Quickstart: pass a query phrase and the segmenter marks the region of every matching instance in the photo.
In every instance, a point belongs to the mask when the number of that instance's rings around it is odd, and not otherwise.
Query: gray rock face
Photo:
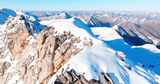
[[[100,17],[97,18],[96,16],[92,16],[88,22],[88,25],[91,27],[105,27],[106,26],[111,27],[112,25],[112,23],[111,23],[102,19],[105,19]]]
[[[117,31],[124,39],[128,44],[133,45],[138,45],[149,44],[153,44],[153,41],[149,38],[148,37],[143,29],[144,28],[140,28],[135,25],[137,24],[135,24],[131,23],[127,24],[127,26],[124,24],[123,23],[121,27],[120,25]]]
[[[134,16],[134,14],[132,15],[125,15],[117,14],[117,15],[115,14],[111,15],[113,14],[109,14],[107,15],[100,15],[92,16],[90,20],[88,21],[88,25],[90,25],[92,27],[106,27],[104,26],[108,27],[116,25],[120,26],[119,27],[117,31],[124,39],[125,41],[131,45],[138,45],[149,44],[153,44],[157,46],[157,49],[158,47],[159,49],[158,44],[160,41],[160,33],[159,31],[160,27],[160,23],[158,19],[156,18],[148,18],[151,16],[140,15]]]
[[[101,73],[100,77],[99,75],[99,80],[91,79],[92,80],[88,80],[82,75],[84,74],[80,74],[76,73],[76,70],[75,72],[72,68],[70,71],[65,71],[60,74],[62,75],[58,75],[56,80],[55,80],[54,84],[113,84],[112,80],[110,78],[107,74],[103,73]]]
[[[6,73],[4,72],[12,65],[8,62],[1,62],[0,65],[0,76],[2,76]]]
[[[144,24],[139,24],[127,22],[125,23],[123,23],[119,25],[121,29],[122,28],[127,34],[126,35],[122,35],[122,32],[119,32],[122,37],[125,37],[123,38],[129,41],[134,45],[139,44],[141,45],[146,44],[151,44],[158,45],[156,44],[160,41],[159,36],[159,31],[157,31],[158,27],[157,25],[157,27],[153,24],[154,25],[146,26],[149,24],[143,23]]]

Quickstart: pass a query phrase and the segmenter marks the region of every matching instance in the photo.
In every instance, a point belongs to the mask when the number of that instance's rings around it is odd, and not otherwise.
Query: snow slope
[[[91,28],[93,32],[97,37],[98,34],[98,39],[99,39],[103,40],[106,44],[107,45],[116,51],[118,51],[122,52],[126,55],[125,62],[131,67],[137,72],[139,72],[139,69],[135,68],[135,66],[140,66],[138,67],[144,68],[144,72],[146,73],[143,73],[151,77],[152,79],[152,76],[154,81],[154,78],[157,74],[160,75],[160,67],[159,63],[160,59],[160,50],[155,47],[155,46],[151,44],[147,44],[140,46],[131,46],[126,43],[123,39],[124,38],[120,37],[118,33],[116,33],[116,26],[112,28],[102,27],[95,27]],[[134,78],[132,79],[134,79],[138,77],[134,77],[135,75],[133,71],[132,74],[130,76]],[[138,73],[141,75],[142,75],[142,73]],[[145,84],[147,83],[143,83],[141,84]],[[135,84],[137,83],[132,83]],[[150,80],[152,80],[151,78]],[[130,74],[130,71],[129,72]]]
[[[5,22],[6,20],[7,22],[8,17],[12,16],[16,16],[16,12],[13,11],[9,9],[3,8],[5,9],[0,9],[0,24],[4,24]]]
[[[58,33],[63,33],[65,31],[70,31],[70,32],[78,37],[80,37],[81,41],[82,40],[85,38],[93,40],[94,44],[97,45],[103,43],[101,41],[94,38],[86,31],[85,30],[80,28],[73,23],[77,20],[74,18],[74,17],[70,19],[59,19],[48,21],[42,21],[41,24],[48,25],[49,26],[53,26],[54,27],[57,32],[58,30]],[[83,25],[84,28],[89,28],[85,25]],[[81,26],[81,23],[76,24]]]
[[[160,52],[154,45],[148,44],[141,46],[131,46],[126,43],[123,39],[119,39],[117,36],[117,39],[109,40],[105,40],[105,43],[112,48],[117,51],[121,51],[121,52],[125,53],[127,59],[126,59],[129,63],[130,61],[133,62],[128,64],[139,65],[139,66],[141,65],[147,70],[151,71],[157,74],[160,74],[160,67],[159,63],[160,59]]]
[[[92,29],[92,33],[93,31],[94,35],[97,35],[99,39],[104,40],[111,40],[118,39],[122,39],[122,37],[118,35],[116,31],[112,28],[102,27],[101,28],[97,27],[93,27]]]
[[[121,44],[122,43],[124,43],[125,46],[129,46],[130,45],[126,44],[122,37],[115,31],[116,29],[116,27],[112,28],[103,27],[99,27],[91,28],[82,23],[84,21],[78,21],[81,19],[70,18],[72,19],[63,19],[47,21],[42,21],[41,23],[46,25],[53,26],[54,26],[56,30],[60,32],[60,33],[64,31],[71,31],[71,33],[84,38],[84,37],[91,38],[96,44],[94,47],[90,48],[86,48],[75,56],[74,56],[56,73],[57,74],[53,76],[50,82],[51,83],[53,83],[56,77],[56,75],[60,74],[61,71],[65,69],[73,69],[82,74],[88,79],[98,79],[99,74],[102,72],[108,73],[112,73],[116,76],[111,78],[116,80],[112,80],[117,84],[119,83],[126,84],[156,84],[155,80],[153,75],[145,70],[143,70],[143,73],[138,73],[141,71],[138,69],[134,67],[136,66],[132,66],[134,62],[132,62],[132,60],[125,58],[128,59],[124,62],[123,62],[117,58],[116,53],[117,51],[121,51],[128,56],[129,55],[125,53],[128,52],[132,53],[132,51],[127,51],[127,49],[129,48],[123,47],[122,46],[122,50],[124,48],[126,51],[126,52],[113,48],[116,47],[121,48]],[[113,40],[118,40],[116,39],[121,39],[119,43],[115,44],[113,43],[114,47],[110,42],[109,44],[107,43]],[[99,42],[100,40],[104,41],[107,45],[105,45],[101,42]],[[131,67],[131,70],[126,67],[126,66]],[[142,69],[141,66],[140,69]],[[76,25],[75,23],[76,21]]]

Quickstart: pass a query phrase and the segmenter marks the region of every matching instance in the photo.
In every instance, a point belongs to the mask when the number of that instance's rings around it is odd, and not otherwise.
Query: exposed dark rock
[[[160,40],[160,35],[159,28],[160,30],[160,25],[159,21],[155,19],[150,19],[146,17],[148,16],[139,16],[135,17],[134,15],[126,16],[122,14],[123,15],[118,14],[120,15],[112,14],[114,15],[110,14],[107,14],[109,15],[96,15],[92,16],[88,22],[88,25],[91,27],[110,27],[116,25],[120,26],[119,27],[119,29],[117,31],[124,39],[128,44],[137,46],[145,44],[155,44],[159,49],[159,45],[156,42]],[[145,19],[147,20],[142,20]]]
[[[112,23],[106,22],[101,19],[100,21],[98,17],[97,19],[96,16],[92,16],[88,22],[88,25],[91,27],[111,27],[112,25]]]
[[[57,76],[57,78],[54,83],[55,84],[113,84],[112,80],[111,79],[107,74],[103,73],[102,72],[99,78],[99,80],[91,79],[92,80],[87,80],[84,76],[84,75],[76,73],[76,71],[72,69],[70,71],[66,71],[61,73],[61,74]]]
[[[156,47],[160,49],[160,43],[159,41],[156,45]]]

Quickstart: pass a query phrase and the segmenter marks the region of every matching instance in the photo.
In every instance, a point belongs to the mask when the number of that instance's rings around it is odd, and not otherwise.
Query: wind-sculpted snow
[[[117,30],[113,28],[109,28],[105,27],[107,28],[102,27],[96,28],[97,27],[91,29],[94,31],[92,32],[96,32],[94,33],[99,35],[98,39],[104,40],[105,43],[113,49],[117,51],[121,51],[121,52],[125,53],[126,57],[126,59],[127,59],[133,62],[133,63],[130,64],[133,65],[131,64],[136,65],[143,65],[143,68],[146,68],[148,71],[148,69],[158,74],[160,74],[159,70],[160,68],[158,67],[160,67],[159,63],[160,59],[160,50],[155,47],[154,45],[150,44],[146,45],[148,44],[142,46],[136,47],[137,46],[132,46],[126,43],[122,37],[115,31]]]
[[[68,62],[64,65],[60,71],[58,71],[56,75],[51,79],[51,83],[53,83],[57,74],[57,76],[63,73],[63,71],[69,71],[72,69],[76,71],[78,73],[82,75],[87,79],[85,80],[92,80],[90,79],[100,80],[99,77],[100,76],[102,72],[108,74],[113,83],[114,84],[121,84],[119,83],[126,84],[135,84],[139,83],[144,84],[156,84],[156,83],[153,76],[149,74],[152,74],[144,71],[146,70],[134,68],[130,69],[127,67],[131,67],[116,58],[116,53],[106,46],[104,46],[100,45],[92,48],[87,48],[79,53],[75,56],[70,59],[69,62]]]
[[[121,52],[125,53],[126,57],[126,59],[127,59],[132,62],[131,65],[142,65],[143,67],[144,68],[148,70],[152,71],[157,74],[160,74],[159,67],[160,67],[159,63],[160,59],[160,50],[155,47],[154,45],[150,44],[147,45],[143,47],[134,47],[126,43],[124,39],[115,31],[117,30],[113,28],[103,27],[95,27],[91,28],[93,32],[93,33],[90,34],[93,34],[94,33],[95,36],[97,36],[97,38],[103,40],[106,44],[107,45],[113,49],[117,51],[121,51]],[[89,29],[85,30],[88,31],[88,30]]]
[[[143,74],[147,74],[149,76],[151,74],[152,76],[149,77],[153,78],[151,77],[155,74],[156,74],[160,75],[160,67],[159,63],[160,59],[160,50],[155,47],[155,46],[150,44],[142,46],[137,47],[133,46],[130,45],[126,43],[123,39],[114,29],[110,28],[105,29],[104,27],[98,28],[94,27],[96,28],[92,28],[93,32],[96,32],[93,34],[98,35],[96,34],[100,35],[97,37],[102,40],[104,40],[104,41],[106,44],[107,45],[111,48],[117,51],[121,51],[122,52],[126,55],[125,58],[125,62],[137,72],[138,71],[140,71],[136,69],[135,70],[135,66],[139,66],[145,69],[146,72]],[[143,75],[140,73],[139,73],[139,74]],[[151,73],[149,74],[147,73]],[[153,79],[149,79],[151,80]]]
[[[136,57],[135,60],[137,61],[131,60],[133,59],[128,59],[128,56],[132,57],[134,53],[134,50],[131,50],[126,47],[130,45],[128,45],[124,42],[126,41],[119,42],[116,44],[112,44],[115,46],[111,46],[111,44],[107,42],[109,42],[116,39],[124,39],[116,32],[116,28],[107,28],[105,31],[105,27],[103,27],[104,29],[100,32],[99,36],[93,32],[92,33],[92,28],[91,28],[87,26],[79,19],[71,19],[69,20],[59,20],[61,21],[56,20],[48,23],[50,24],[50,25],[61,28],[68,28],[65,30],[69,30],[71,26],[69,28],[67,25],[73,24],[72,21],[74,21],[75,26],[72,28],[76,28],[71,31],[75,31],[77,28],[86,30],[86,32],[90,33],[93,37],[100,40],[100,39],[105,42],[107,46],[103,47],[99,45],[96,46],[91,48],[87,48],[75,56],[71,58],[69,62],[65,65],[64,64],[64,68],[61,68],[57,75],[59,74],[63,74],[61,72],[63,69],[65,72],[66,67],[73,69],[77,72],[80,73],[84,73],[84,75],[88,80],[92,79],[96,79],[99,80],[99,76],[101,72],[107,73],[111,73],[112,74],[111,77],[112,81],[116,83],[116,84],[120,82],[120,83],[129,84],[134,84],[138,83],[138,81],[134,81],[135,78],[143,83],[147,84],[154,83],[152,84],[156,83],[154,79],[153,73],[148,74],[148,72],[144,73],[137,73],[140,71],[134,67],[137,65],[132,63],[136,62],[134,63],[139,63],[139,60],[136,60]],[[123,65],[119,64],[115,53],[115,52],[119,51],[124,52],[124,53],[126,56],[125,61],[126,65]],[[124,51],[122,50],[115,49],[116,48],[122,48],[126,49]],[[51,81],[56,80],[56,76],[55,75]],[[100,35],[101,37],[101,33],[104,34],[102,37],[102,38],[99,38]],[[123,42],[125,45],[126,46],[120,46]],[[64,23],[62,24],[66,26],[64,26],[60,25],[60,23]],[[143,51],[136,50],[140,53]],[[126,54],[126,52],[131,53],[133,54]],[[97,30],[100,29],[102,28],[100,27],[99,29],[97,26]],[[154,60],[154,56],[156,56],[155,54],[153,57],[153,61]],[[147,75],[145,76],[141,75],[143,74]],[[157,62],[160,60],[156,59]],[[108,38],[106,35],[109,35]],[[142,59],[145,59],[143,56]],[[144,63],[146,62],[142,62],[142,64]],[[111,50],[113,49],[116,51]],[[106,36],[106,37],[104,37],[103,36]],[[115,42],[110,42],[113,43]],[[148,52],[147,50],[146,52]],[[151,55],[150,57],[152,57]],[[146,61],[148,61],[147,59]],[[151,76],[149,75],[151,74]],[[56,22],[57,21],[59,22]],[[76,26],[78,27],[75,27]],[[95,31],[96,33],[96,30]]]
[[[159,53],[155,53],[148,50],[144,48],[133,48],[129,45],[125,44],[125,42],[121,39],[114,39],[116,40],[106,41],[107,46],[108,45],[115,50],[124,52],[126,55],[126,61],[129,60],[128,62],[132,61],[133,62],[128,64],[135,65],[144,66],[142,67],[148,70],[152,71],[158,74],[160,74],[160,70],[159,72],[160,67],[159,63],[160,59],[160,51]]]
[[[127,76],[127,74],[127,73],[123,71],[119,65],[117,64],[116,57],[114,51],[113,51],[105,46],[101,45],[100,45],[92,48],[87,48],[82,51],[78,54],[70,59],[70,60],[64,67],[68,69],[73,69],[78,73],[83,73],[83,75],[88,79],[86,80],[94,79],[98,80],[100,75],[102,72],[107,73],[114,76],[115,77],[117,78],[110,78],[113,79],[118,79],[114,81],[113,82],[117,84],[118,83],[124,83],[125,80],[126,82],[125,84],[129,83],[129,79],[128,81],[121,76]],[[129,77],[125,77],[127,78]]]

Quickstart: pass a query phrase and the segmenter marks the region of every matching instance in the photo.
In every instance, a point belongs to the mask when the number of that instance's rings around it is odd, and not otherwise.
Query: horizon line
[[[46,11],[50,12],[55,11],[86,11],[97,12],[95,11],[99,12],[97,11],[102,12],[142,12],[151,13],[149,12],[154,13],[160,13],[160,11],[150,10],[136,10],[122,9],[17,9],[4,7],[2,8],[0,8],[1,9],[6,9],[4,8],[9,9],[16,11],[26,11],[24,12],[31,11]]]

